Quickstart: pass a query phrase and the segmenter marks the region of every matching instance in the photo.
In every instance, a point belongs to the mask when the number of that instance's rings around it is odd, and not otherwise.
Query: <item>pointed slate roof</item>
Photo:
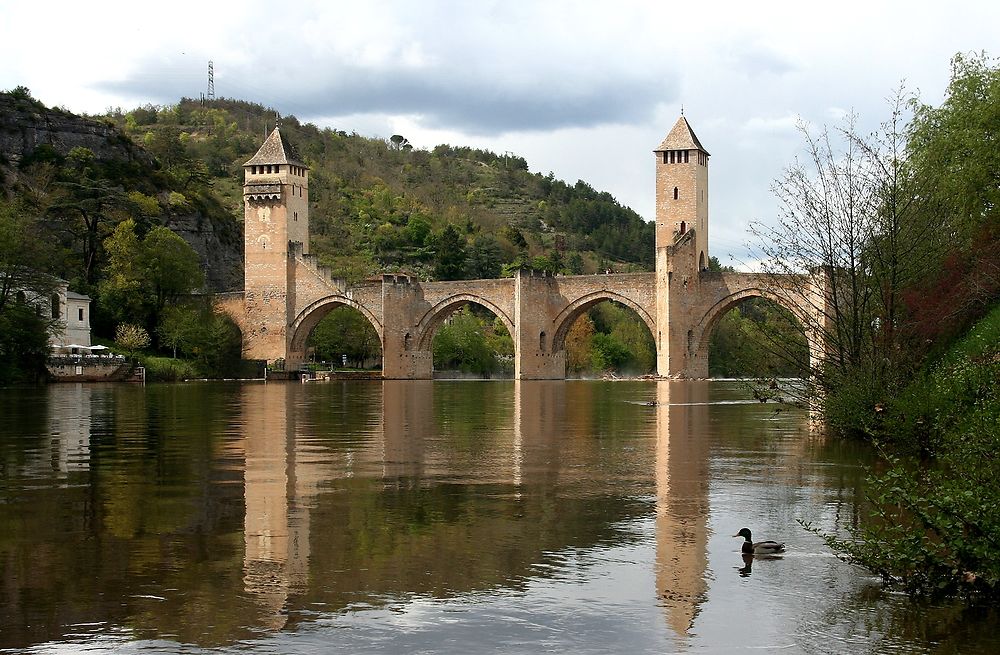
[[[283,164],[295,163],[297,165],[302,165],[302,161],[294,147],[290,144],[286,137],[280,133],[280,129],[276,126],[254,156],[243,165],[246,166],[254,165]]]
[[[665,139],[654,152],[660,152],[672,150],[685,150],[696,149],[701,151],[708,155],[708,151],[704,148],[688,123],[685,117],[681,115]]]

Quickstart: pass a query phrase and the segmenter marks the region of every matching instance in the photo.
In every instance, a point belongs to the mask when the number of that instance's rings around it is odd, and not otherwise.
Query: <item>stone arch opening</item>
[[[510,335],[514,334],[514,325],[512,319],[508,316],[497,306],[484,298],[470,294],[456,294],[439,302],[433,307],[420,319],[417,330],[419,335],[418,350],[430,350],[434,335],[440,324],[455,312],[469,304],[477,305],[489,311],[501,321]]]
[[[304,363],[314,363],[318,365],[327,365],[331,368],[382,369],[383,333],[380,325],[366,308],[344,297],[328,297],[314,303],[302,311],[290,327],[292,334],[288,356]]]
[[[624,375],[648,374],[655,372],[656,362],[655,323],[645,310],[628,299],[609,292],[600,292],[581,299],[567,307],[557,319],[557,327],[551,342],[553,352],[564,351],[566,358],[566,376],[571,377],[588,377],[609,372]]]
[[[512,336],[513,325],[505,316],[486,301],[464,296],[451,298],[441,303],[422,321],[420,349],[432,352],[433,377],[444,378],[503,378],[513,376],[515,347]]]
[[[708,377],[803,377],[808,375],[811,348],[801,310],[774,295],[758,289],[747,289],[732,295],[716,303],[693,331],[693,345],[687,356],[694,358],[694,368],[705,371]]]

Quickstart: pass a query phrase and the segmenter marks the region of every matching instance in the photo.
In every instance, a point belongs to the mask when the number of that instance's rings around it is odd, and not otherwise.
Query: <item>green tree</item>
[[[503,364],[499,360],[497,353],[490,345],[487,333],[492,330],[492,320],[488,323],[476,315],[467,305],[452,315],[445,324],[438,329],[433,341],[434,366],[436,370],[455,370],[482,375],[486,375],[504,369]],[[510,347],[512,352],[513,346],[512,341]]]
[[[175,357],[178,351],[192,361],[199,374],[206,377],[229,377],[239,375],[242,355],[242,337],[237,326],[226,316],[216,313],[209,302],[192,302],[165,307],[158,329],[161,344],[172,349]]]
[[[617,338],[612,335],[598,332],[594,334],[592,341],[591,362],[592,369],[596,372],[619,370],[627,364],[631,357],[631,353]]]
[[[38,311],[38,299],[48,299],[55,288],[55,279],[46,273],[51,252],[44,237],[44,229],[31,215],[22,203],[12,203],[0,198],[0,382],[37,380],[45,376],[45,359],[48,354],[48,335],[54,325],[49,313]]]
[[[141,240],[136,233],[136,224],[131,218],[119,224],[104,244],[109,257],[105,270],[105,276],[100,285],[101,307],[120,322],[137,322],[155,329],[160,323],[162,312],[168,303],[200,287],[203,281],[198,255],[179,236],[162,226],[153,227]]]
[[[927,237],[968,248],[978,228],[985,223],[997,223],[1000,210],[1000,150],[995,146],[1000,138],[1000,68],[996,60],[982,54],[956,55],[951,62],[951,78],[942,104],[937,107],[914,101],[914,115],[909,127],[907,145],[908,165],[912,168],[914,180],[919,183],[919,192],[929,198],[923,208],[935,228]]]
[[[565,340],[565,347],[567,354],[567,368],[569,373],[580,373],[588,371],[592,358],[592,341],[595,331],[593,321],[588,314],[581,314],[573,324],[568,331]]]
[[[656,359],[655,344],[646,324],[632,311],[621,309],[623,316],[612,329],[610,334],[628,351],[627,370],[632,373],[643,374],[655,371]]]
[[[201,287],[204,282],[198,255],[180,236],[163,226],[155,226],[146,235],[142,243],[147,277],[153,295],[155,312],[158,317],[167,302]]]
[[[48,215],[60,221],[78,243],[83,262],[83,277],[88,285],[96,284],[101,258],[101,247],[109,225],[115,225],[126,216],[123,210],[128,204],[127,196],[123,193],[120,181],[111,179],[107,176],[91,150],[81,147],[74,147],[59,168],[53,191],[47,198],[46,210]]]
[[[134,357],[136,353],[150,345],[150,338],[148,333],[141,325],[123,323],[118,325],[115,332],[115,343]]]
[[[48,246],[45,227],[32,214],[30,208],[21,202],[10,202],[0,196],[0,314],[4,311],[13,300],[18,291],[34,297],[47,297],[54,289],[54,278],[45,270],[50,268],[52,251]]]
[[[157,330],[161,345],[171,349],[173,358],[177,358],[178,349],[183,353],[191,353],[197,341],[197,334],[203,325],[201,313],[185,306],[166,307],[162,315]]]
[[[902,324],[909,338],[906,349],[923,353],[930,346],[941,347],[986,313],[1000,297],[1000,258],[995,254],[1000,248],[1000,154],[995,146],[1000,134],[1000,67],[996,59],[979,54],[953,57],[951,79],[943,103],[938,107],[914,102],[914,116],[908,129],[907,163],[912,172],[912,194],[925,200],[917,205],[922,230],[922,248],[911,257],[919,267],[916,284],[910,283],[906,295],[906,322]]]
[[[307,347],[313,348],[316,358],[323,361],[332,361],[339,367],[343,355],[347,356],[349,363],[358,369],[371,362],[379,360],[381,356],[381,345],[377,332],[365,316],[355,309],[348,307],[337,307],[329,312],[314,328],[307,341]]]
[[[462,279],[465,269],[466,255],[465,240],[460,232],[453,224],[449,223],[438,237],[436,246],[435,269],[435,277],[439,280],[455,280]]]
[[[46,375],[45,362],[49,353],[48,332],[50,325],[30,304],[13,302],[0,312],[0,384],[15,382],[35,382],[43,379]]]
[[[761,298],[753,298],[742,302],[724,315],[715,327],[710,338],[709,353],[709,374],[714,377],[765,377],[786,376],[803,377],[808,373],[803,364],[809,359],[808,345],[801,327],[790,313],[772,302]]]
[[[491,279],[500,277],[503,260],[503,253],[500,245],[496,238],[491,235],[477,235],[469,249],[467,263],[469,277],[473,279]]]

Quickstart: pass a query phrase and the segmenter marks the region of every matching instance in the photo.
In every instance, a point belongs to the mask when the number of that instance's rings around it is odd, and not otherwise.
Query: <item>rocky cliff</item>
[[[111,124],[79,116],[57,108],[48,108],[25,93],[0,93],[0,185],[9,192],[16,191],[21,163],[40,148],[47,147],[63,157],[76,147],[88,148],[97,159],[106,162],[126,162],[136,164],[149,171],[148,179],[153,180],[158,163],[152,155]],[[207,290],[211,292],[240,290],[243,283],[243,264],[242,223],[222,208],[222,203],[184,213],[166,213],[158,219],[185,240],[200,256],[205,275]]]
[[[67,155],[74,147],[83,147],[92,151],[98,159],[107,160],[123,159],[129,161],[139,161],[151,166],[154,162],[153,158],[112,125],[78,116],[59,109],[50,109],[30,98],[12,94],[0,93],[0,154],[12,168],[42,145],[48,145],[61,155]]]

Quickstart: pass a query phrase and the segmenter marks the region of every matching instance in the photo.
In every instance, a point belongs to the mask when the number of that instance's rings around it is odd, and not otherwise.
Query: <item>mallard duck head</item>
[[[732,537],[743,537],[747,541],[752,541],[751,533],[749,529],[744,527],[736,534]]]

